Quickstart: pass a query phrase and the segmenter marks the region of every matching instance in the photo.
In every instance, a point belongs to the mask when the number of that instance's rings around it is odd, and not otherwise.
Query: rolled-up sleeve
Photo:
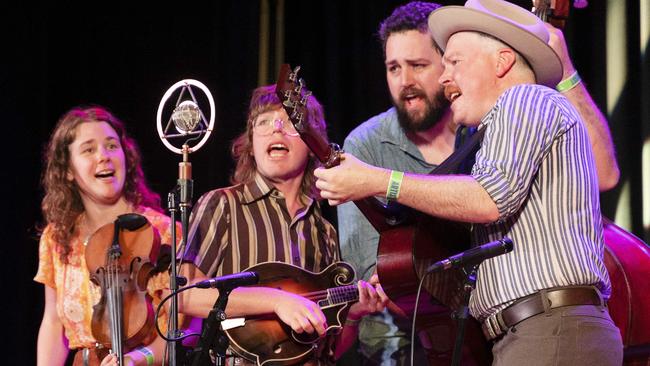
[[[563,132],[557,129],[566,130],[568,125],[559,110],[539,88],[535,88],[530,85],[522,85],[510,89],[501,96],[494,107],[481,122],[486,130],[484,139],[476,157],[476,162],[472,169],[472,176],[488,193],[498,208],[500,222],[517,212],[530,194],[534,192],[533,182],[540,166],[552,145],[554,139]]]

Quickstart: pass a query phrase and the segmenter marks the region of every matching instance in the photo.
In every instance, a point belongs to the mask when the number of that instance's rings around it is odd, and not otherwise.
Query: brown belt
[[[488,317],[482,324],[482,329],[485,336],[489,341],[497,338],[503,334],[511,327],[531,317],[548,311],[551,309],[567,306],[588,305],[606,306],[606,305],[598,289],[592,286],[572,286],[570,287],[561,287],[542,290],[538,292],[518,300],[508,307],[501,311]]]

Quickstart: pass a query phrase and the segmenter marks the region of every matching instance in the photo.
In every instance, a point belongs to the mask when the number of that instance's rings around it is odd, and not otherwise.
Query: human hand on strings
[[[375,273],[368,282],[362,280],[358,281],[357,285],[359,292],[359,301],[351,306],[348,315],[348,319],[354,321],[358,320],[362,317],[371,313],[380,312],[384,310],[389,300],[379,282],[378,276]]]
[[[311,333],[315,332],[321,336],[325,334],[327,327],[327,323],[326,318],[319,306],[315,303],[301,296],[283,291],[279,290],[272,295],[270,300],[274,302],[274,311],[281,321],[287,324],[297,333],[302,333],[304,332]]]
[[[112,353],[108,355],[101,361],[100,366],[119,366],[118,356],[114,353]],[[124,365],[122,366],[135,366],[135,363],[129,356],[125,355],[124,358]]]
[[[341,165],[327,169],[319,168],[314,171],[314,175],[317,177],[316,186],[320,191],[321,197],[328,200],[331,205],[338,205],[349,201],[353,201],[376,195],[381,195],[385,194],[390,175],[390,171],[367,164],[348,153],[344,153],[341,158]]]

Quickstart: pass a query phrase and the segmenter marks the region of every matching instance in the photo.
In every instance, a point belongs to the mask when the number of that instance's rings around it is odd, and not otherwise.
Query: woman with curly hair
[[[75,355],[86,360],[102,353],[95,352],[96,342],[91,332],[92,307],[101,298],[100,289],[91,283],[85,260],[85,249],[92,234],[101,227],[112,222],[121,214],[136,213],[144,215],[160,234],[162,243],[170,243],[170,219],[161,213],[159,196],[147,187],[141,166],[140,155],[135,141],[127,136],[123,123],[102,106],[74,107],[60,118],[51,136],[44,155],[45,167],[42,178],[45,196],[42,202],[42,210],[46,223],[39,243],[39,268],[34,280],[43,283],[45,291],[45,308],[38,336],[37,351],[38,365],[64,365],[69,349],[82,350]],[[139,347],[126,354],[125,364],[148,365],[162,362],[164,343],[159,337],[148,347]],[[102,365],[117,364],[116,356],[109,355],[103,358]]]

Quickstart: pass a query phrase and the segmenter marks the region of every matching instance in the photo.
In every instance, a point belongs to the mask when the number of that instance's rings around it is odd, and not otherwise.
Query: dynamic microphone
[[[206,280],[201,281],[196,283],[194,287],[201,288],[216,288],[220,290],[228,290],[233,289],[240,286],[244,286],[257,284],[259,280],[259,275],[255,272],[250,271],[248,272],[244,272],[227,275],[213,278]]]
[[[476,264],[493,257],[510,252],[513,248],[513,241],[505,236],[504,238],[473,248],[435,263],[428,267],[426,272],[427,274],[432,272]]]

